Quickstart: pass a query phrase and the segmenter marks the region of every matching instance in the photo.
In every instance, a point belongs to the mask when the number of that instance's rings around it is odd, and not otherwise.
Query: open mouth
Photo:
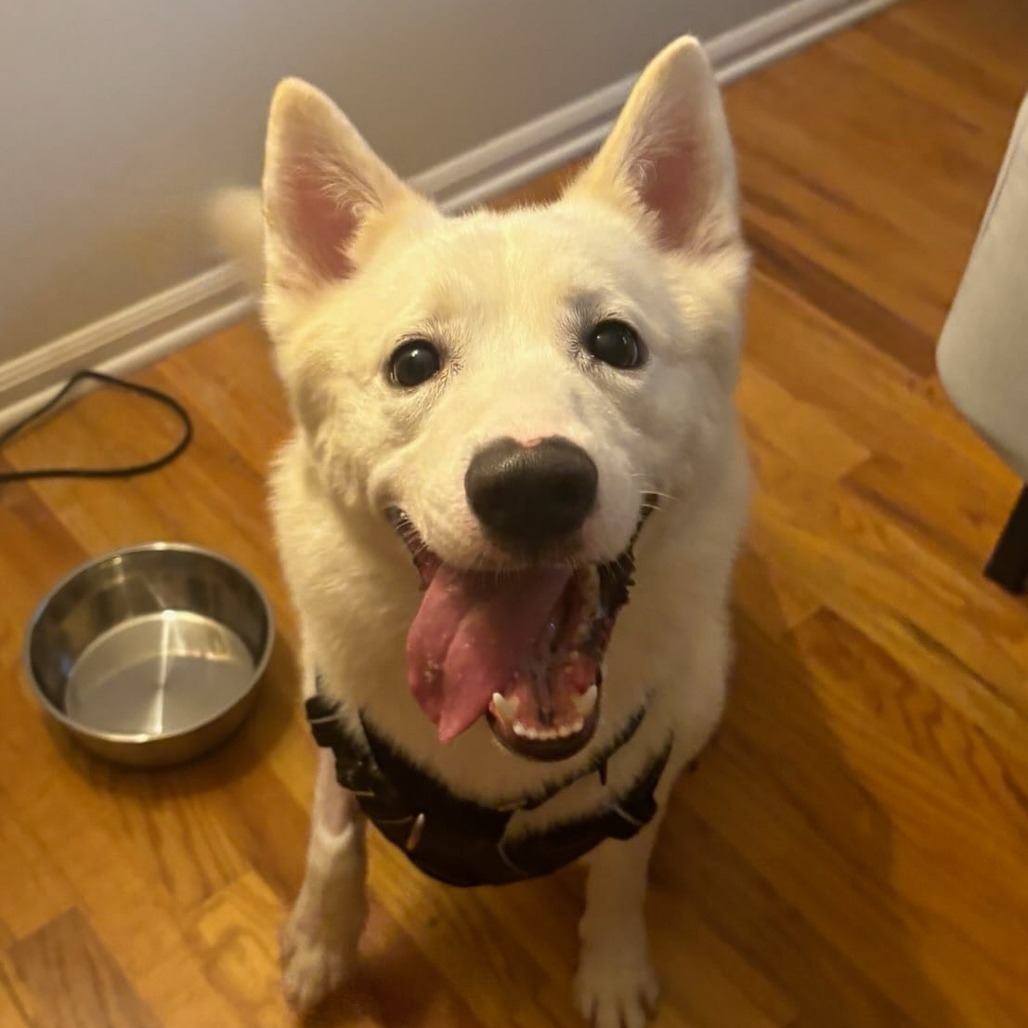
[[[484,716],[498,742],[519,756],[542,761],[564,760],[580,751],[594,735],[602,702],[604,658],[618,613],[628,599],[634,568],[632,549],[642,523],[654,505],[647,496],[636,533],[626,550],[614,561],[577,567],[539,565],[512,571],[469,571],[448,565],[426,547],[417,530],[402,511],[391,507],[388,517],[410,551],[423,582],[424,595],[407,637],[408,683],[419,705],[436,726],[440,740],[448,743]]]

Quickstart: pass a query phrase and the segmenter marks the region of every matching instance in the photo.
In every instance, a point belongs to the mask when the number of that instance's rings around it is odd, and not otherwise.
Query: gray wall
[[[10,0],[0,14],[0,62],[6,87],[0,97],[0,234],[6,253],[0,284],[0,363],[196,274],[215,263],[196,220],[200,199],[215,185],[257,181],[267,103],[276,80],[289,73],[309,78],[336,98],[384,156],[406,175],[415,173],[635,71],[667,40],[686,30],[708,38],[780,5],[782,0],[93,0]]]

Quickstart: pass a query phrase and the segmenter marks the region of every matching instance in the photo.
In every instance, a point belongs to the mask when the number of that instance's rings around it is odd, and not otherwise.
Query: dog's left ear
[[[600,152],[569,190],[569,197],[581,191],[629,211],[640,219],[660,246],[672,250],[711,254],[740,240],[736,177],[732,145],[719,90],[705,52],[695,37],[684,37],[666,47],[644,71]]]

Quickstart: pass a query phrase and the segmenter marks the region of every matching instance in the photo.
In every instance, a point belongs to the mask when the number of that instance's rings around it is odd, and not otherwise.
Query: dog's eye
[[[639,367],[643,362],[645,355],[642,343],[634,329],[625,323],[617,320],[606,320],[599,323],[592,331],[586,341],[586,348],[596,359],[621,370],[629,370]]]
[[[393,352],[390,361],[390,377],[395,384],[405,388],[411,388],[421,384],[435,376],[441,368],[441,357],[438,350],[430,341],[423,339],[415,339],[404,343]]]

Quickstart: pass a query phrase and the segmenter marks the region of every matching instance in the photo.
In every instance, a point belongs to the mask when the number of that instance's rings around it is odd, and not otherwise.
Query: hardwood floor
[[[734,594],[739,656],[725,729],[696,774],[679,783],[655,857],[649,913],[666,998],[657,1023],[668,1028],[875,1028],[881,1026],[1008,1028],[1028,1024],[1028,607],[987,582],[979,571],[1018,492],[1018,484],[946,403],[933,372],[933,347],[976,231],[1028,76],[1028,7],[1020,0],[911,0],[734,85],[727,91],[756,266],[740,400],[761,483]],[[274,933],[300,882],[314,755],[294,692],[295,627],[269,539],[261,475],[287,420],[263,339],[246,324],[179,353],[137,377],[185,399],[197,420],[194,447],[166,471],[123,483],[43,482],[0,487],[0,670],[0,1026],[278,1026],[292,1023],[278,992]],[[93,762],[48,731],[18,683],[20,638],[33,605],[53,581],[83,558],[112,547],[163,536],[205,543],[244,563],[268,588],[282,629],[259,708],[244,730],[217,754],[173,771],[140,774]],[[570,990],[581,882],[578,870],[502,890],[455,892],[420,878],[375,838],[371,866],[372,912],[360,978],[318,1016],[328,1026],[575,1026]],[[126,460],[156,453],[175,432],[172,420],[133,397],[95,393],[6,450],[8,464]],[[521,199],[548,196],[559,175],[519,193]]]

